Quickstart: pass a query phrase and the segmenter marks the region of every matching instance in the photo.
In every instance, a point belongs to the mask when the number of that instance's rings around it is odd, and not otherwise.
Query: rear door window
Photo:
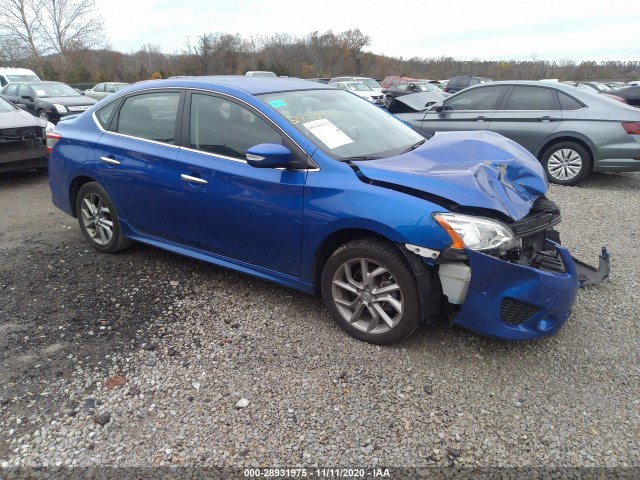
[[[507,110],[560,110],[559,104],[556,100],[553,90],[549,88],[530,86],[515,86],[504,109]]]
[[[113,127],[113,131],[126,135],[172,144],[175,144],[175,131],[178,108],[180,97],[180,91],[158,92],[132,96],[124,100],[118,115],[118,120]]]

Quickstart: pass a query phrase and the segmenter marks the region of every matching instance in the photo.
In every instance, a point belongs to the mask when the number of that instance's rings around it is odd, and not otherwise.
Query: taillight
[[[640,136],[640,122],[622,122],[622,125],[627,134],[639,134]]]
[[[48,153],[51,154],[55,145],[62,137],[61,135],[53,132],[47,134],[47,145]]]

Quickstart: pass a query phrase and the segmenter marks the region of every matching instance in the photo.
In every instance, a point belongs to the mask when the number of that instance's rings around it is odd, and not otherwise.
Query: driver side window
[[[259,144],[266,143],[282,144],[282,138],[269,124],[254,114],[248,109],[235,103],[216,96],[194,93],[191,98],[190,127],[190,148],[206,152],[244,160],[247,149]]]

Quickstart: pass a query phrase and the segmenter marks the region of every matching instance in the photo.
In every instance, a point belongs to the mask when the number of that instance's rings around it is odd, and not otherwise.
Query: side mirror
[[[439,113],[443,111],[444,111],[444,105],[442,104],[438,105],[437,105],[432,109],[435,111]]]
[[[246,159],[248,164],[257,168],[288,168],[292,166],[291,161],[291,151],[287,148],[279,144],[264,143],[253,146],[246,151]]]

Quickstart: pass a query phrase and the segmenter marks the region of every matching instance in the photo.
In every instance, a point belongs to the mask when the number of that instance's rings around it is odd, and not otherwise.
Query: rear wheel
[[[109,196],[102,186],[95,182],[91,182],[81,186],[76,199],[76,213],[82,233],[92,246],[101,252],[112,253],[128,248],[133,243],[123,236],[117,212]]]
[[[410,336],[419,325],[420,315],[420,305],[418,287],[414,274],[404,257],[391,245],[375,239],[362,239],[348,242],[337,249],[326,262],[322,273],[321,286],[324,302],[338,325],[348,333],[358,339],[377,344],[387,344],[397,342]]]
[[[585,147],[575,142],[569,141],[563,141],[550,146],[544,153],[541,160],[546,172],[549,182],[569,186],[576,185],[586,178],[590,172],[592,162],[590,154]]]

